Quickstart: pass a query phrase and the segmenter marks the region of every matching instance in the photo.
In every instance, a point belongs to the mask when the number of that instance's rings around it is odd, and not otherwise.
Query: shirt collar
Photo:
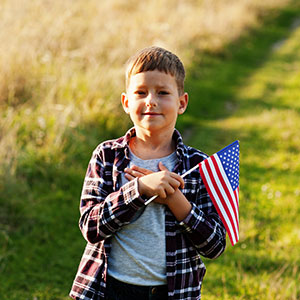
[[[127,131],[125,135],[119,138],[114,141],[111,148],[114,149],[120,148],[124,148],[129,147],[129,143],[130,139],[136,135],[135,130],[135,128],[133,127]]]
[[[119,138],[114,141],[111,148],[114,149],[124,149],[126,157],[128,158],[129,152],[129,143],[130,139],[136,135],[136,132],[134,127],[132,127],[132,128],[128,130],[124,136]],[[186,152],[186,147],[183,142],[182,137],[178,130],[174,129],[173,137],[173,141],[174,139],[176,144],[176,148],[175,150],[179,161],[182,161],[182,159]]]
[[[176,153],[179,161],[182,161],[185,154],[187,152],[186,147],[183,142],[182,136],[181,135],[177,129],[174,129],[173,138],[175,140],[176,144]]]

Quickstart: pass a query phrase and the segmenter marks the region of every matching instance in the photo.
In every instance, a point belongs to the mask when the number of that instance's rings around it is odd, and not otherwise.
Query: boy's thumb
[[[162,171],[168,171],[168,168],[165,166],[164,165],[162,162],[159,162],[158,167],[159,165],[159,170]]]

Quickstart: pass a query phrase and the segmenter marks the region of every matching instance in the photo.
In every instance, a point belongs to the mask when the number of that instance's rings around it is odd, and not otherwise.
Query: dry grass
[[[94,123],[100,118],[107,128],[116,126],[116,117],[112,113],[119,104],[119,94],[123,88],[123,65],[127,58],[139,49],[153,44],[165,47],[178,54],[187,66],[199,50],[220,51],[224,44],[236,39],[245,29],[256,25],[260,16],[275,8],[285,5],[289,0],[220,0],[152,1],[124,0],[100,1],[92,0],[87,2],[82,0],[72,1],[9,0],[0,2],[0,107],[1,111],[0,128],[0,161],[8,163],[13,171],[12,164],[20,148],[29,146],[47,151],[60,150],[63,143],[65,131],[69,128],[75,128],[86,122]]]

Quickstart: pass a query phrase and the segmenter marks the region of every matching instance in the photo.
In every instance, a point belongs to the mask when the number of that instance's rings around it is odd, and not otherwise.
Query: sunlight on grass
[[[241,173],[240,186],[241,190],[240,207],[240,226],[241,234],[239,247],[227,249],[231,256],[232,271],[222,268],[222,263],[230,265],[229,259],[214,263],[207,262],[212,279],[208,279],[208,287],[204,289],[204,299],[298,299],[300,294],[299,284],[300,276],[299,270],[300,226],[299,217],[300,205],[299,201],[300,151],[300,141],[299,130],[300,126],[299,103],[295,96],[300,94],[299,78],[300,72],[299,60],[300,56],[300,28],[291,32],[280,48],[273,51],[268,60],[257,69],[240,88],[236,95],[238,106],[232,115],[224,119],[209,121],[209,126],[229,133],[230,137],[241,140]],[[219,287],[217,292],[212,292],[214,277],[219,271],[221,266],[223,289]],[[232,282],[238,283],[239,289],[228,288]],[[248,262],[244,259],[246,255]]]
[[[11,166],[5,170],[13,173],[16,169],[16,158],[19,152],[30,143],[37,153],[42,148],[50,154],[53,146],[56,153],[64,151],[64,143],[68,132],[75,132],[87,123],[103,129],[121,134],[129,125],[128,119],[120,118],[119,96],[124,87],[123,78],[123,65],[128,58],[139,49],[153,44],[164,46],[178,53],[185,63],[189,64],[199,50],[218,52],[227,43],[237,38],[248,27],[257,26],[260,15],[286,4],[287,0],[271,0],[263,1],[243,0],[227,2],[219,0],[213,1],[172,1],[172,5],[165,1],[133,1],[126,2],[118,0],[101,2],[90,0],[88,5],[83,1],[50,1],[21,1],[13,0],[0,3],[0,45],[0,106],[1,110],[0,133],[2,137],[0,146],[0,162]]]

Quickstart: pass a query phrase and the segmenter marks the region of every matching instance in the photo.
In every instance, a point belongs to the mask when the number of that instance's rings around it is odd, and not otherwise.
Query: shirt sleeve
[[[125,184],[118,191],[113,191],[112,172],[112,165],[108,163],[104,163],[99,154],[95,151],[89,163],[82,190],[80,205],[80,215],[79,226],[84,237],[89,243],[96,243],[109,237],[123,226],[130,223],[130,221],[139,209],[145,206],[145,201],[140,195],[138,189],[138,183],[137,178]]]
[[[189,238],[196,249],[202,256],[213,259],[221,255],[225,249],[226,245],[226,230],[219,216],[216,211],[204,185],[201,182],[201,204],[199,205],[192,203],[192,208],[190,212],[186,217],[186,218],[179,223],[182,229],[182,232]]]

